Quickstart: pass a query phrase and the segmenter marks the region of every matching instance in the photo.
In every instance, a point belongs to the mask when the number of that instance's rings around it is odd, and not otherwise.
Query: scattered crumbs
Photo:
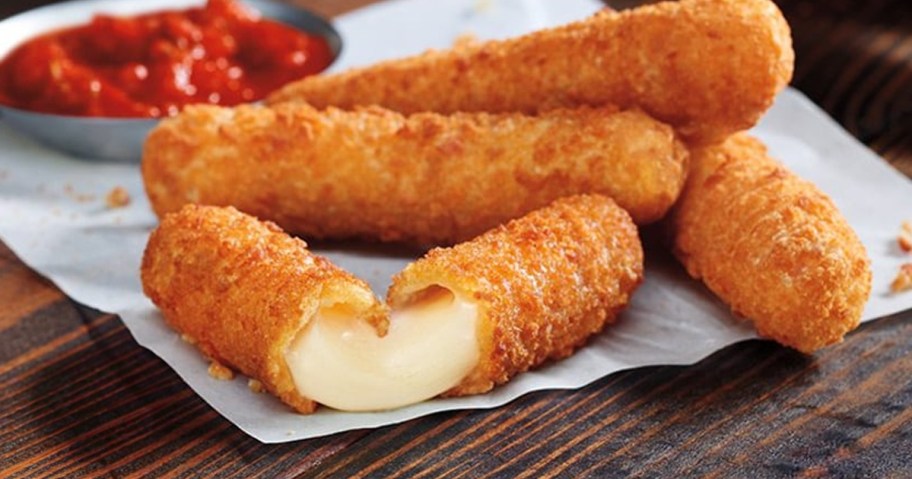
[[[8,171],[6,170],[0,169],[0,180],[3,180],[7,178],[8,176]]]
[[[295,433],[295,431],[293,430],[287,430],[286,432],[286,436],[293,436]]]
[[[122,217],[118,215],[119,216],[115,216],[113,220],[114,224],[119,225],[123,223],[123,219]]]
[[[58,208],[56,207],[51,210],[52,215],[58,217],[61,215],[61,210]]]
[[[80,193],[75,190],[70,183],[65,184],[63,189],[65,194],[76,201],[81,203],[94,201],[97,197],[95,195],[86,193]]]
[[[912,221],[904,221],[902,224],[900,233],[898,237],[898,243],[901,249],[906,252],[912,252]]]
[[[906,291],[912,289],[912,263],[905,263],[900,268],[899,272],[891,284],[891,291],[895,293]]]
[[[108,193],[105,200],[108,207],[113,209],[127,206],[131,200],[130,196],[126,189],[120,186],[117,186]]]
[[[213,361],[208,368],[208,372],[210,376],[216,379],[221,380],[230,380],[234,379],[234,372],[230,369],[224,366],[217,362]]]
[[[255,379],[249,379],[248,382],[248,388],[255,393],[263,393],[265,390],[261,382]]]
[[[185,342],[189,344],[194,345],[197,343],[196,339],[186,334],[181,334],[180,338]]]

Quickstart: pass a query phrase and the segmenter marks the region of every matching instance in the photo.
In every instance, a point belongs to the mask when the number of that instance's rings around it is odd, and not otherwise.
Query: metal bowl
[[[40,113],[0,105],[0,117],[3,123],[53,148],[90,160],[137,163],[141,158],[142,146],[150,130],[158,123],[159,119],[141,118],[114,118],[74,116]],[[97,13],[128,15],[168,9],[185,8],[201,5],[201,0],[157,0],[153,2],[125,2],[121,0],[78,0],[46,6],[25,12],[0,22],[0,59],[21,43],[43,32],[88,22]],[[287,4],[264,0],[242,0],[243,3],[257,9],[265,17],[323,37],[328,43],[335,61],[341,51],[342,41],[337,31],[328,21],[309,11]]]

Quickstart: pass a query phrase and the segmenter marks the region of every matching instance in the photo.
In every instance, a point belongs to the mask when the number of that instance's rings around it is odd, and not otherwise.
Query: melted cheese
[[[299,393],[322,404],[339,410],[356,411],[386,410],[420,402],[433,397],[457,385],[478,364],[479,348],[476,336],[477,306],[457,296],[448,295],[428,303],[416,305],[392,314],[387,335],[379,337],[372,326],[363,321],[332,310],[321,310],[296,337],[286,352],[285,358]]]

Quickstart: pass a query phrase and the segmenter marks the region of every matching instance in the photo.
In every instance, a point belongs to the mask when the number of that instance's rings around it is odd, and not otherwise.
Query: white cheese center
[[[478,364],[479,348],[476,336],[477,306],[455,295],[447,295],[392,313],[387,335],[379,337],[371,325],[335,310],[321,310],[295,338],[286,352],[285,358],[299,393],[326,406],[345,411],[370,411],[397,408],[429,399],[457,385]]]

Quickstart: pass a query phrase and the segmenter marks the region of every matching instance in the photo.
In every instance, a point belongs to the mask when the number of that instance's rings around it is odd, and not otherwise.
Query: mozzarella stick
[[[497,225],[545,205],[559,197],[582,193],[597,193],[611,197],[641,225],[660,219],[676,200],[685,179],[687,151],[672,129],[635,110],[621,111],[612,108],[556,110],[535,117],[518,114],[456,114],[449,116],[427,113],[408,116],[377,108],[319,111],[305,104],[285,104],[270,108],[244,106],[233,109],[205,106],[189,107],[179,116],[164,121],[151,133],[145,145],[142,169],[146,191],[159,217],[188,203],[234,206],[247,213],[275,222],[290,232],[313,238],[357,237],[422,244],[451,244],[473,237]]]
[[[620,12],[602,12],[585,20],[554,29],[542,30],[510,40],[463,45],[451,50],[435,51],[330,75],[313,76],[291,83],[268,98],[268,102],[304,101],[320,108],[331,106],[350,108],[360,105],[378,105],[406,113],[429,111],[448,113],[460,111],[533,112],[556,107],[615,104],[625,108],[636,107],[673,126],[692,143],[709,143],[754,125],[779,92],[791,79],[794,61],[789,26],[771,0],[684,0],[654,4]]]
[[[830,199],[812,184],[799,178],[767,155],[765,148],[759,141],[740,133],[720,145],[693,151],[691,172],[681,199],[670,216],[676,254],[692,277],[700,279],[738,314],[752,321],[759,334],[806,353],[841,341],[845,334],[857,327],[871,289],[872,273],[865,249],[855,233]]]
[[[477,312],[477,336],[481,355],[474,369],[447,395],[462,395],[486,392],[517,374],[547,361],[566,357],[614,320],[643,278],[643,254],[636,227],[625,212],[607,197],[583,195],[561,199],[520,219],[496,228],[473,240],[447,249],[436,249],[395,276],[386,300],[392,308],[402,308],[421,301],[428,295],[446,294],[457,304],[464,302],[474,305]]]
[[[292,379],[291,371],[285,361],[285,353],[297,333],[319,310],[341,310],[383,332],[388,324],[387,308],[374,295],[367,284],[334,266],[328,260],[310,253],[303,241],[288,236],[272,223],[259,221],[234,209],[188,205],[176,213],[165,217],[149,239],[142,262],[141,276],[145,294],[158,306],[167,322],[216,363],[238,370],[262,383],[265,389],[299,412],[308,413],[315,411],[316,403],[298,391]]]
[[[606,197],[583,196],[564,199],[451,249],[435,249],[395,277],[387,299],[394,312],[376,300],[364,283],[307,251],[304,243],[281,232],[276,226],[228,208],[189,205],[165,218],[150,238],[142,264],[143,287],[170,325],[190,338],[205,354],[262,382],[266,389],[303,414],[313,411],[317,402],[341,410],[362,411],[397,408],[442,394],[455,395],[481,393],[546,360],[564,358],[615,318],[642,279],[643,256],[636,229],[627,214]]]

